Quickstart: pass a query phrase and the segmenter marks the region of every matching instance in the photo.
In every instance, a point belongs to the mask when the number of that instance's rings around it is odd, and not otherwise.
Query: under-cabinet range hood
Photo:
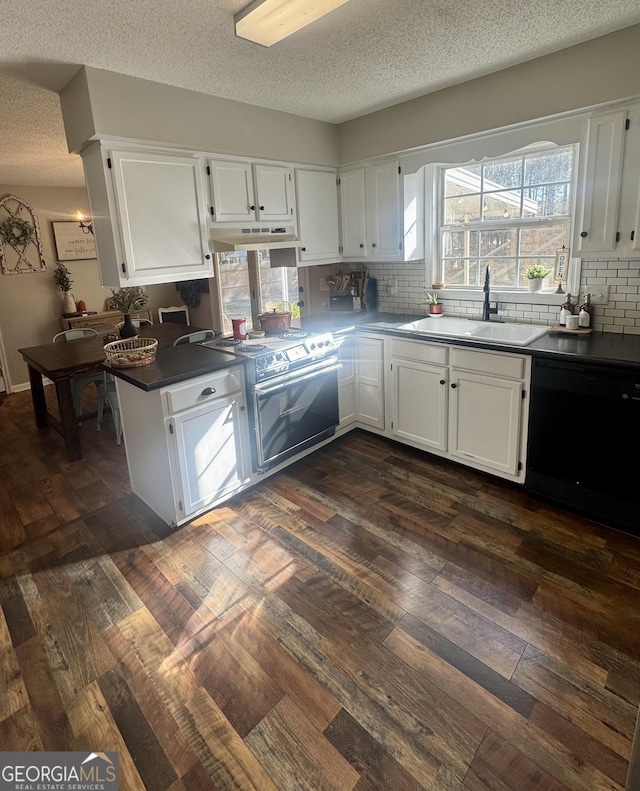
[[[273,250],[289,248],[299,248],[301,244],[292,227],[241,227],[239,228],[213,228],[210,233],[213,252],[253,251],[267,249]]]

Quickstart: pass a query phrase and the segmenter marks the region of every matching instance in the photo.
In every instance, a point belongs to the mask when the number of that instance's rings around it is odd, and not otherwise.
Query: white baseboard
[[[10,393],[14,393],[23,392],[30,389],[30,384],[27,380],[27,382],[11,386]],[[45,386],[53,384],[53,382],[45,377],[43,377],[43,385]]]

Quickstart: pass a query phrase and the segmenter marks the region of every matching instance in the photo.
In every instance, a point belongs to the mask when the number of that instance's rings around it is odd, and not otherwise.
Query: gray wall
[[[53,335],[61,330],[62,293],[53,282],[53,271],[58,261],[51,222],[72,220],[78,208],[88,215],[88,202],[85,189],[75,188],[33,187],[0,185],[0,198],[12,193],[33,207],[40,226],[46,271],[21,274],[0,275],[0,328],[7,364],[6,377],[14,390],[28,383],[27,367],[17,349],[51,342]],[[76,300],[84,300],[88,310],[102,311],[111,291],[101,286],[96,259],[64,262],[71,273],[72,293]],[[149,288],[150,307],[155,310],[161,306],[182,304],[173,284]]]
[[[352,120],[341,125],[339,140],[339,158],[341,164],[357,161],[448,140],[467,135],[640,94],[640,25],[636,25],[564,50],[542,57]]]
[[[61,94],[61,104],[69,151],[79,151],[90,137],[118,137],[223,154],[324,165],[337,164],[338,130],[335,125],[298,116],[85,66],[71,81]]]

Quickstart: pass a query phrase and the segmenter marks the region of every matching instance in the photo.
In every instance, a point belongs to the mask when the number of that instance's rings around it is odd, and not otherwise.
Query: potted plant
[[[429,312],[431,316],[438,316],[442,315],[443,311],[443,304],[438,302],[438,296],[437,292],[427,292],[427,303],[429,306]]]
[[[58,262],[53,274],[54,282],[63,293],[63,302],[62,311],[64,316],[69,316],[76,313],[76,307],[75,300],[71,292],[72,281],[70,278],[70,272],[63,262]]]
[[[116,291],[111,288],[112,295],[111,302],[116,309],[123,313],[124,319],[124,323],[120,330],[120,338],[134,337],[138,335],[138,329],[132,324],[131,317],[131,313],[145,307],[148,302],[148,294],[143,288],[139,286],[133,287],[124,287]]]
[[[189,280],[187,281],[181,281],[176,283],[176,290],[178,291],[183,302],[187,307],[196,308],[200,305],[201,298],[200,294],[201,282],[200,280]]]
[[[528,280],[529,291],[536,292],[542,290],[543,281],[552,270],[551,269],[541,265],[531,265],[526,269],[524,274],[526,279]]]

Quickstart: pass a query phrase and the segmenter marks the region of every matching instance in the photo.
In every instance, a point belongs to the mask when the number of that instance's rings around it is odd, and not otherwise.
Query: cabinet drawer
[[[506,354],[500,354],[491,352],[475,351],[455,347],[451,352],[451,363],[453,367],[490,374],[506,378],[519,379],[523,378],[525,370],[525,358]]]
[[[432,344],[416,341],[397,339],[392,339],[392,357],[410,360],[440,364],[447,364],[448,349],[445,345]]]
[[[214,400],[241,391],[243,386],[242,368],[228,369],[195,379],[165,390],[163,395],[167,414],[173,414]]]

